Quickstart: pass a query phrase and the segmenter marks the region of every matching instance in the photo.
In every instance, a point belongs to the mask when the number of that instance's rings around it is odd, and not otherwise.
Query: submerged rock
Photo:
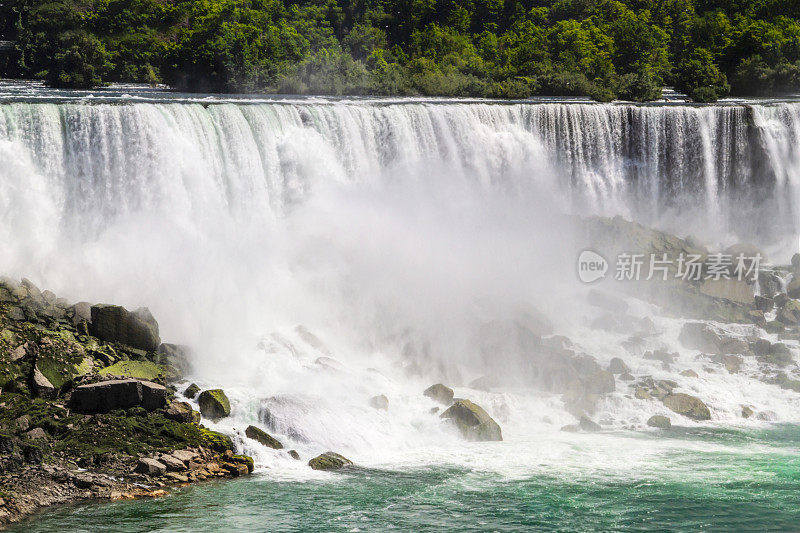
[[[648,426],[657,428],[662,429],[671,429],[671,421],[668,417],[661,415],[654,415],[648,419],[647,424]]]
[[[190,399],[194,399],[200,391],[200,389],[196,384],[192,383],[186,388],[184,392],[184,396]]]
[[[199,395],[198,400],[199,405],[202,416],[214,420],[229,416],[231,411],[229,400],[222,389],[213,389],[204,391]]]
[[[263,445],[275,449],[283,449],[283,444],[279,441],[258,427],[251,425],[246,428],[245,433],[247,437],[257,441]]]
[[[92,306],[91,315],[90,332],[95,336],[108,342],[118,342],[136,348],[149,351],[156,351],[161,342],[157,323],[147,308],[141,308],[131,313],[123,307],[114,305],[101,304]]]
[[[466,439],[473,441],[501,441],[502,437],[501,428],[488,414],[484,409],[470,401],[465,399],[458,399],[440,417],[446,419],[452,420]]]
[[[380,410],[388,410],[389,402],[388,398],[384,395],[380,394],[369,399],[369,405],[375,409]]]
[[[693,396],[683,393],[673,393],[666,396],[663,400],[664,405],[674,412],[688,417],[698,421],[710,420],[711,416],[709,408],[699,399]]]
[[[445,405],[450,405],[453,403],[454,391],[450,388],[440,383],[431,386],[423,392],[425,396]]]
[[[341,455],[331,451],[328,451],[310,460],[308,464],[313,470],[337,470],[349,465],[353,465],[353,462]]]

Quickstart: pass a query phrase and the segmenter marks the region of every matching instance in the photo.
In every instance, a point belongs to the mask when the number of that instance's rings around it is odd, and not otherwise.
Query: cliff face
[[[30,282],[1,279],[0,284],[0,480],[0,524],[15,521],[42,506],[88,498],[115,499],[162,495],[164,485],[246,474],[253,470],[252,458],[233,455],[231,439],[200,426],[200,416],[188,404],[174,400],[174,388],[169,385],[188,369],[188,353],[185,347],[160,343],[158,324],[146,308],[130,312],[121,307],[108,305],[71,304],[48,291],[42,292]]]

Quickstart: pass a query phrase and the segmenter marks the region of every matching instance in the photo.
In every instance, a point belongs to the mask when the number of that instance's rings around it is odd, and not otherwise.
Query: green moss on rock
[[[209,430],[205,428],[199,428],[203,441],[203,445],[219,453],[223,453],[227,450],[233,450],[233,443],[230,437],[221,433]]]
[[[125,360],[116,363],[100,370],[99,374],[105,376],[109,375],[118,376],[126,378],[133,378],[151,381],[172,379],[176,377],[174,369],[148,361],[144,361]]]
[[[226,395],[222,389],[213,389],[204,391],[199,395],[198,402],[202,416],[214,420],[229,416],[231,411],[230,403]]]
[[[328,451],[310,460],[308,464],[313,470],[334,470],[342,468],[349,465],[353,465],[353,462],[341,455],[331,451]]]

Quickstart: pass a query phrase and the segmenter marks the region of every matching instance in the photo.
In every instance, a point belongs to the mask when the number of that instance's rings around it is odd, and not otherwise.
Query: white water
[[[627,336],[590,328],[594,311],[570,307],[567,296],[576,290],[570,228],[561,212],[622,214],[642,222],[716,241],[752,240],[773,251],[796,243],[798,185],[800,181],[800,104],[701,107],[564,104],[500,104],[374,103],[142,104],[16,103],[0,105],[0,272],[27,277],[67,298],[149,306],[160,322],[163,340],[188,343],[196,348],[195,375],[202,386],[224,386],[234,401],[234,416],[219,425],[232,433],[256,422],[264,400],[281,420],[277,436],[306,455],[332,447],[367,464],[411,460],[422,452],[445,461],[463,444],[428,411],[434,404],[419,393],[440,378],[485,407],[499,420],[510,445],[550,438],[570,443],[558,428],[575,420],[564,411],[561,397],[521,386],[490,394],[463,387],[487,371],[513,376],[521,354],[481,351],[482,327],[534,307],[552,317],[557,330],[604,364],[622,355],[636,374],[677,380],[681,389],[708,401],[714,424],[764,424],[764,420],[741,420],[741,404],[753,405],[773,421],[797,421],[800,396],[740,373],[708,372],[677,340],[681,322],[657,317],[653,346],[681,352],[672,372],[621,350]],[[660,403],[634,400],[619,381],[618,391],[603,402],[597,418],[613,429],[640,428],[651,414],[669,414]],[[240,443],[265,466],[309,470],[245,439]],[[370,409],[367,399],[385,393],[390,401],[389,414]],[[323,348],[296,331],[298,323],[320,336]],[[638,303],[635,316],[652,316],[656,311]],[[702,377],[691,379],[677,373],[692,368]]]

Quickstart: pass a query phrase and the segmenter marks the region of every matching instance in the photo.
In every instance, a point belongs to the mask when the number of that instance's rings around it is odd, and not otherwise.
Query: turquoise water
[[[679,429],[662,434],[599,435],[595,438],[619,441],[620,454],[637,446],[659,445],[659,456],[641,473],[614,466],[625,457],[615,457],[608,468],[564,469],[560,464],[530,464],[531,474],[510,476],[457,465],[425,465],[400,469],[360,468],[327,476],[322,480],[278,481],[269,471],[243,479],[182,488],[161,499],[69,506],[47,510],[11,531],[45,532],[68,531],[212,531],[235,530],[258,531],[508,531],[538,530],[555,531],[800,531],[800,429],[791,425],[767,430]],[[579,462],[586,450],[578,445],[568,462]],[[520,450],[522,457],[531,458],[530,450]]]

